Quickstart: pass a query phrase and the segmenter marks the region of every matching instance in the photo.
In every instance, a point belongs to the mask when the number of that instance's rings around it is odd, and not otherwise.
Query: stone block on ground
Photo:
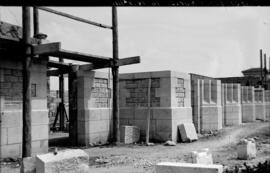
[[[27,158],[23,158],[21,168],[21,173],[36,173],[36,158],[34,157],[25,157]]]
[[[237,153],[238,159],[246,160],[251,159],[256,157],[256,145],[254,140],[252,139],[248,140],[250,139],[242,139],[238,145],[237,146]]]
[[[49,153],[41,155],[37,155],[36,158],[36,169],[37,173],[56,173],[54,172],[63,173],[77,172],[84,173],[89,173],[89,165],[88,167],[89,161],[89,157],[87,153],[82,150],[78,149],[68,149],[70,150],[65,150],[57,152],[56,156],[54,153]]]
[[[129,144],[138,142],[140,138],[140,129],[136,126],[121,126],[120,131],[120,142],[123,142],[125,144]]]
[[[206,148],[200,151],[193,151],[191,154],[191,161],[192,163],[201,164],[213,164],[213,162],[212,153],[208,150],[210,149]]]
[[[178,127],[181,138],[181,141],[184,142],[189,142],[193,141],[198,140],[198,137],[196,132],[195,127],[193,123],[185,123],[178,126]]]
[[[213,165],[199,164],[186,163],[172,162],[161,162],[156,165],[156,173],[222,173],[223,171],[223,167],[222,165],[218,165],[212,164]]]

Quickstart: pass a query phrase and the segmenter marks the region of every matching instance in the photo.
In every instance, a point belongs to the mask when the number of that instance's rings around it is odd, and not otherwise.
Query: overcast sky
[[[160,70],[171,70],[189,73],[196,73],[213,77],[242,76],[241,71],[248,68],[259,66],[259,49],[262,48],[269,58],[270,52],[268,45],[270,45],[270,7],[118,7],[119,41],[119,50],[120,58],[135,56],[141,56],[141,63],[120,68],[121,73],[128,72],[132,72]],[[82,23],[77,22],[60,16],[41,11],[40,14],[40,31],[47,34],[50,41],[60,41],[64,49],[106,56],[112,56],[112,30],[99,28]],[[111,7],[65,7],[59,8],[51,7],[51,8],[105,24],[111,25]],[[0,7],[0,20],[6,21],[14,24],[21,25],[21,8],[15,7]]]

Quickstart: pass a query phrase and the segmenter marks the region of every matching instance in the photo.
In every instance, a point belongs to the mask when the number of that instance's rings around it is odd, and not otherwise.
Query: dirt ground
[[[191,143],[179,143],[175,146],[165,146],[161,144],[158,144],[154,146],[130,145],[113,147],[114,146],[90,148],[84,150],[90,155],[90,162],[91,172],[106,173],[124,173],[128,172],[133,173],[151,173],[155,172],[154,167],[155,164],[162,161],[183,162],[187,162],[190,158],[190,151],[199,150],[203,148],[208,148],[212,151],[214,163],[224,165],[225,167],[233,167],[244,163],[245,162],[249,164],[254,164],[270,159],[270,122],[258,122],[256,123],[249,123],[234,127],[226,127],[213,136],[203,136],[198,141]],[[258,153],[256,159],[248,160],[237,160],[236,145],[240,139],[246,137],[254,137],[256,141]]]
[[[213,155],[214,163],[224,165],[225,168],[243,164],[245,162],[252,165],[270,158],[270,122],[257,122],[255,123],[247,123],[240,126],[228,127],[225,128],[211,136],[201,136],[199,140],[192,143],[179,143],[175,146],[165,146],[162,144],[156,144],[153,146],[145,146],[141,144],[131,145],[110,146],[106,146],[87,148],[83,148],[90,156],[90,164],[91,173],[135,173],[151,173],[155,172],[154,165],[159,162],[163,161],[182,162],[187,162],[190,158],[190,151],[199,150],[203,148],[209,148]],[[251,137],[256,140],[257,150],[257,158],[250,160],[237,160],[236,145],[241,138],[246,138]],[[16,162],[13,164],[9,164],[1,162],[0,167],[1,165],[0,173],[8,172],[19,172],[20,167]]]

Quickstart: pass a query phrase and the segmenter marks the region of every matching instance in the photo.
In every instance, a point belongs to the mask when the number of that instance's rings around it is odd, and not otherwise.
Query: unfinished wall
[[[147,107],[148,103],[148,80],[151,79],[151,107],[150,112],[151,116],[150,133],[150,140],[162,141],[169,140],[177,141],[178,138],[177,133],[177,126],[183,123],[187,122],[191,123],[192,121],[190,94],[190,80],[189,75],[182,73],[170,71],[159,71],[157,72],[148,72],[136,73],[120,74],[120,125],[134,125],[139,127],[142,139],[145,138],[146,121],[148,109]]]
[[[262,88],[255,88],[255,107],[256,119],[261,120],[263,120],[264,122],[265,118],[265,110],[264,95],[264,89]]]
[[[11,157],[21,157],[22,153],[22,79],[22,66],[20,60],[11,58],[5,59],[2,55],[0,62],[0,130],[1,128],[0,135],[1,135],[0,158]],[[31,74],[32,110],[32,149],[33,155],[39,153],[48,152],[48,122],[47,99],[46,78],[47,64],[45,60],[41,62],[32,64]]]
[[[77,81],[76,85],[77,89],[77,118],[78,122],[77,129],[77,140],[79,145],[89,145],[90,143],[97,144],[103,144],[107,143],[111,136],[112,130],[112,111],[111,113],[112,94],[111,90],[112,86],[111,76],[106,73],[91,71],[77,71]]]
[[[224,118],[223,116],[224,124],[225,126],[236,125],[238,125],[242,123],[242,115],[241,96],[241,88],[240,84],[236,84],[230,83],[228,84],[222,84],[222,91],[223,96],[222,97],[223,99],[222,104],[223,102],[223,106]]]
[[[270,90],[265,90],[264,92],[264,96],[265,100],[264,98],[265,104],[265,119],[266,121],[270,121]]]
[[[221,82],[218,80],[210,80],[204,79],[206,80],[202,80],[202,91],[201,118],[201,129],[206,130],[218,130],[222,128],[222,116],[221,97]]]
[[[255,107],[254,100],[255,102],[254,87],[252,86],[241,86],[241,92],[242,114],[242,121],[243,123],[250,122],[254,122],[256,120]]]

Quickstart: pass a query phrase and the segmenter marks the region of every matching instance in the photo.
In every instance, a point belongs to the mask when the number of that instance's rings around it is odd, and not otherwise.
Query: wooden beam
[[[117,10],[115,6],[113,6],[112,9],[112,22],[113,30],[112,34],[113,40],[113,60],[114,66],[112,67],[113,83],[113,139],[116,144],[120,143],[120,138],[119,119],[119,68],[120,67],[116,66],[118,59],[119,61],[118,48],[118,27],[117,14]]]
[[[92,25],[104,28],[111,29],[112,29],[112,27],[107,25],[102,24],[88,20],[75,16],[62,12],[57,11],[49,8],[43,7],[38,7],[38,9],[49,12],[55,14],[65,17],[78,21]]]
[[[71,66],[72,65],[63,62],[59,62],[51,60],[49,60],[47,64],[48,67],[61,68],[70,68]]]
[[[70,69],[56,69],[54,70],[48,70],[47,72],[47,76],[57,76],[65,74],[70,72],[72,70]]]
[[[105,62],[110,60],[112,58],[107,57],[94,55],[90,54],[79,53],[79,52],[64,50],[62,49],[57,52],[45,53],[44,55],[56,57],[61,57],[65,59],[76,60],[76,61],[91,62],[89,63],[96,62]]]
[[[61,49],[61,43],[59,42],[54,42],[56,43],[41,44],[37,45],[33,45],[32,48],[32,53],[35,55],[42,55],[54,53],[59,52]]]
[[[86,71],[98,69],[105,68],[113,67],[114,65],[113,61],[108,61],[110,62],[100,63],[93,63],[89,64],[79,65],[79,70],[83,70]],[[140,63],[140,57],[138,56],[134,56],[136,57],[131,57],[120,59],[116,61],[117,66],[131,65],[132,64]]]
[[[134,56],[136,57],[131,57],[119,59],[118,61],[118,65],[120,66],[129,65],[133,64],[140,63],[140,56]]]
[[[30,80],[31,74],[30,68],[31,70],[31,49],[29,46],[25,46],[24,58],[23,63],[23,133],[22,140],[23,138],[22,149],[22,157],[30,157],[32,153],[32,142],[31,121],[31,84]],[[24,6],[23,8],[22,6],[23,32],[23,43],[26,45],[30,44],[30,35],[31,31],[30,18],[30,7],[28,7]]]

